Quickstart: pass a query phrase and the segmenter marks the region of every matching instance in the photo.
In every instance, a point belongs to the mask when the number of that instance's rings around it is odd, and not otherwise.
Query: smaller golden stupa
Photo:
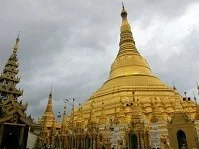
[[[45,111],[40,121],[39,120],[40,127],[41,125],[41,130],[38,138],[39,140],[37,145],[40,147],[47,147],[47,145],[53,146],[54,147],[56,143],[58,135],[58,131],[60,128],[59,124],[57,123],[53,112],[52,106],[52,90],[49,95],[48,103]]]
[[[40,121],[38,122],[42,125],[46,124],[44,125],[48,128],[49,128],[53,127],[54,123],[57,129],[58,128],[60,127],[59,124],[57,124],[53,111],[52,104],[52,90],[49,95],[48,103],[45,111]]]

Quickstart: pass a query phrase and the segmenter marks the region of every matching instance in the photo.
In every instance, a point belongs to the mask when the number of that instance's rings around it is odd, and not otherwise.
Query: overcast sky
[[[76,106],[80,102],[82,103],[108,79],[111,64],[117,55],[118,49],[121,19],[120,15],[121,9],[121,0],[57,0],[0,0],[0,70],[2,70],[12,50],[17,35],[20,30],[20,48],[18,55],[20,62],[20,73],[21,81],[18,87],[23,88],[24,92],[23,100],[29,102],[28,113],[30,113],[36,118],[42,115],[46,106],[50,89],[52,83],[54,100],[53,103],[54,113],[58,114],[59,111],[63,111],[64,98],[76,98]],[[196,83],[199,79],[199,61],[198,57],[199,53],[199,4],[198,0],[149,0],[124,0],[125,6],[128,12],[128,20],[131,25],[137,47],[142,55],[146,58],[152,70],[162,81],[171,87],[173,80],[180,94],[187,90],[189,96],[193,96],[193,91],[197,96]]]

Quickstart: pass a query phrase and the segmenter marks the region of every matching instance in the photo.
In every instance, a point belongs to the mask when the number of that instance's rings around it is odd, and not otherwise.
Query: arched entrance
[[[138,141],[137,137],[135,133],[131,133],[129,136],[129,148],[132,149],[137,149],[138,147]]]
[[[177,135],[178,145],[179,149],[183,148],[187,148],[187,144],[186,137],[185,133],[181,130],[180,129],[177,133]]]
[[[25,142],[27,141],[22,141],[26,139],[24,138],[27,138],[28,132],[28,127],[25,127],[21,125],[17,125],[17,124],[15,125],[5,124],[4,127],[2,139],[1,146],[1,148],[12,149],[18,148],[22,148],[22,149],[26,148],[26,144]]]
[[[14,149],[14,148],[19,146],[19,138],[17,134],[21,133],[20,132],[20,130],[15,128],[14,130],[13,126],[10,127],[5,127],[4,132],[4,134],[2,144],[2,148],[10,149]]]
[[[102,149],[106,149],[104,145],[103,144]]]
[[[85,138],[85,149],[90,149],[91,147],[91,140],[90,136],[87,135]]]

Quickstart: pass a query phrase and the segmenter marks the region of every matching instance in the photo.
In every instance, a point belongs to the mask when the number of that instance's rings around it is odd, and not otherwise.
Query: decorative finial
[[[13,52],[16,53],[18,49],[18,44],[20,40],[19,37],[20,33],[19,33],[16,39],[16,42],[13,49]]]
[[[122,0],[122,6],[124,11],[124,2]]]
[[[66,110],[66,101],[64,101],[64,110]]]
[[[51,87],[49,96],[52,96],[52,85],[51,83]]]
[[[16,39],[16,43],[18,43],[20,41],[19,36],[20,38],[20,30]]]
[[[123,1],[122,2],[122,10],[121,15],[123,19],[126,19],[127,17],[127,13],[125,9]]]

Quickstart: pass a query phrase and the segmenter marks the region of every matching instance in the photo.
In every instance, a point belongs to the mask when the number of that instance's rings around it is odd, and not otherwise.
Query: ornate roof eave
[[[24,108],[19,106],[19,104],[17,104],[12,101],[12,104],[15,105],[13,109],[12,107],[12,110],[11,110],[7,113],[6,114],[2,119],[1,117],[1,122],[7,122],[5,121],[10,120],[10,117],[11,119],[16,112],[22,119],[23,120],[25,121],[22,121],[28,125],[30,123],[27,121],[33,121],[31,119],[27,117],[28,116],[24,113],[23,109],[24,111]]]
[[[19,107],[22,111],[26,111],[27,110],[28,104],[27,103],[25,104],[19,104],[18,102],[17,106],[18,104],[18,109]]]
[[[4,74],[6,71],[11,72],[17,74],[18,74],[19,70],[19,69],[14,70],[10,68],[6,67],[5,67],[3,71]]]
[[[33,126],[35,124],[31,121],[33,120],[28,119],[30,118],[20,116],[19,119],[25,124],[29,126]],[[4,123],[12,119],[14,115],[9,115],[11,116],[6,116],[2,118],[0,118],[0,123]],[[16,124],[18,124],[17,122]],[[14,124],[15,124],[15,123],[14,122]]]
[[[2,105],[6,105],[9,104],[10,101],[12,104],[13,107],[14,105],[14,109],[22,109],[20,110],[25,111],[27,109],[28,103],[24,104],[21,104],[16,101],[18,100],[8,98],[4,101],[2,101]]]
[[[7,79],[13,81],[17,83],[21,80],[20,79],[19,77],[13,78],[10,77],[5,75],[6,74],[1,73],[0,78],[0,80]]]
[[[18,67],[19,65],[19,63],[17,62],[8,61],[5,66],[12,65]]]
[[[2,106],[8,104],[10,101],[11,103],[11,98],[6,98],[6,100],[2,101]],[[1,86],[0,85],[0,87],[1,87]],[[1,90],[0,89],[0,91],[1,91]]]
[[[8,90],[2,86],[0,84],[0,91],[9,93],[16,94],[20,96],[23,95],[23,90],[19,90],[21,89],[12,91]]]
[[[12,114],[11,116],[7,116],[2,118],[0,118],[0,123],[3,123],[10,120],[13,116]]]
[[[29,126],[33,126],[33,121],[26,117],[27,118],[23,117],[20,117],[20,120],[25,123],[25,124]]]
[[[25,111],[27,108],[27,104],[23,105],[21,105],[17,102],[13,102],[12,100],[12,104],[8,104],[9,102],[6,103],[9,105],[7,105],[3,103],[3,105],[9,106],[14,110],[11,111],[9,111],[9,113],[13,112],[14,111],[14,112],[18,111],[20,114],[22,112],[22,115],[25,115],[23,111]],[[19,112],[20,110],[21,112]]]

